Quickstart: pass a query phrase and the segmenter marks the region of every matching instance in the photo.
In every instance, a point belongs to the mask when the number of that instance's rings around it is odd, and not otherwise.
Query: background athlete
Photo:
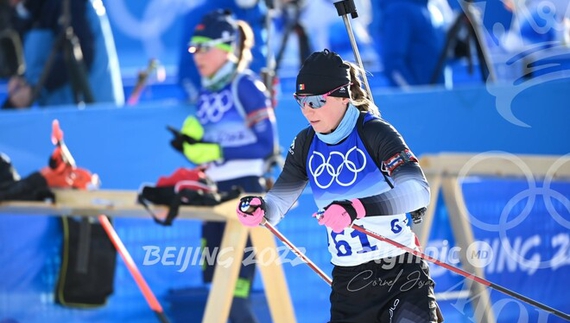
[[[247,23],[237,20],[227,11],[217,10],[205,15],[195,29],[191,38],[189,48],[202,79],[202,88],[198,97],[196,114],[187,118],[180,132],[193,140],[174,140],[173,145],[183,153],[190,162],[206,168],[205,172],[217,185],[219,191],[230,191],[236,186],[247,192],[261,193],[266,191],[264,175],[267,171],[267,160],[275,154],[278,140],[274,113],[265,87],[257,75],[248,69],[251,58],[251,49],[253,45],[253,35]],[[242,265],[236,286],[229,319],[232,323],[257,322],[250,305],[250,293],[255,271],[255,264]],[[225,222],[204,222],[202,229],[203,245],[211,250],[220,246],[225,226]],[[214,266],[206,266],[203,277],[205,282],[212,282]],[[249,238],[246,247],[252,247]]]

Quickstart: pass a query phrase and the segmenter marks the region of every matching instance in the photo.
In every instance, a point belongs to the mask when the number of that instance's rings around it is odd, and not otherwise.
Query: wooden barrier
[[[137,191],[108,190],[88,191],[62,190],[55,190],[57,204],[38,202],[8,202],[0,203],[0,213],[9,214],[44,215],[70,215],[93,216],[104,214],[111,217],[147,217],[152,221],[146,210],[137,201]],[[271,233],[263,227],[249,228],[243,226],[237,219],[235,212],[238,200],[231,200],[212,207],[184,206],[180,207],[178,218],[183,219],[194,219],[212,221],[226,221],[226,226],[220,248],[228,251],[223,254],[226,259],[242,259],[248,233],[250,233],[253,247],[257,250],[276,249],[275,239]],[[241,261],[231,261],[229,266],[218,266],[215,270],[211,289],[207,301],[203,322],[214,323],[226,323],[228,318],[235,285],[237,281]],[[296,322],[294,311],[282,266],[277,262],[258,265],[264,285],[265,293],[273,322],[278,323],[287,323]],[[151,210],[157,215],[166,214],[168,208],[161,206],[151,206]]]
[[[431,201],[423,220],[421,224],[412,226],[423,246],[427,244],[433,221],[440,189],[443,195],[455,241],[460,248],[460,259],[464,269],[484,279],[483,267],[477,264],[477,259],[468,258],[467,251],[469,246],[473,244],[475,240],[463,194],[461,183],[462,179],[468,176],[509,177],[525,178],[529,180],[542,179],[570,180],[570,155],[558,156],[532,155],[516,155],[504,152],[488,152],[490,153],[472,154],[444,153],[433,155],[425,155],[420,158],[420,162],[431,188]],[[496,322],[488,291],[485,286],[469,281],[470,295],[477,295],[474,310],[477,322],[488,323]]]

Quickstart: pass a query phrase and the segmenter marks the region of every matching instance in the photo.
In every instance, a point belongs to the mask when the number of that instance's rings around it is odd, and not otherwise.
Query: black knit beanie
[[[313,95],[323,94],[334,89],[351,83],[349,67],[337,53],[325,49],[322,51],[312,53],[304,62],[297,76],[296,83],[296,94],[300,95],[315,94]],[[349,93],[348,88],[344,87],[331,94],[331,96],[340,97],[349,97]]]

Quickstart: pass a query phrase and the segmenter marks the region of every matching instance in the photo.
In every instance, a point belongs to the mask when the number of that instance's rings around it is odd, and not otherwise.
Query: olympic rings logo
[[[534,259],[527,259],[516,251],[511,245],[507,236],[507,231],[512,229],[519,225],[530,215],[538,196],[542,196],[545,208],[554,221],[563,227],[570,230],[570,221],[562,216],[555,207],[552,200],[553,198],[557,200],[561,206],[565,207],[567,212],[570,213],[570,199],[551,187],[554,178],[557,172],[565,163],[570,162],[570,154],[565,155],[555,161],[549,168],[544,176],[544,180],[541,186],[537,186],[537,181],[530,168],[522,159],[515,155],[503,152],[497,155],[495,151],[476,155],[467,162],[461,169],[458,175],[459,179],[467,177],[471,169],[477,164],[486,160],[495,160],[498,158],[506,160],[511,162],[521,170],[528,184],[528,188],[518,193],[509,199],[501,211],[499,218],[498,224],[489,223],[482,221],[474,216],[467,209],[468,219],[472,225],[482,230],[493,232],[497,232],[505,250],[514,260],[523,265],[533,262],[533,267],[542,269],[550,267],[557,259],[550,259],[538,262]],[[517,205],[525,199],[527,200],[520,213],[513,218],[509,216],[513,210],[518,209]]]
[[[199,108],[196,115],[202,124],[219,122],[223,118],[224,114],[232,108],[233,104],[231,92],[229,90],[225,90],[219,93],[204,94],[200,96],[200,101],[198,104]]]
[[[340,152],[333,150],[327,158],[322,153],[315,151],[313,153],[309,159],[309,170],[313,178],[315,183],[319,188],[324,189],[328,188],[335,182],[339,185],[344,187],[352,185],[356,180],[359,172],[363,170],[366,166],[366,156],[362,150],[355,146],[352,148],[344,155]],[[355,159],[361,158],[363,162],[361,166],[358,169],[355,162],[348,157],[354,152]],[[349,175],[350,180],[346,182],[340,179],[341,174],[351,171],[352,175]],[[333,166],[332,159],[340,156],[341,162],[337,167]],[[320,158],[320,163],[313,170],[313,165],[316,163],[315,158]],[[324,176],[325,170],[328,177]],[[322,181],[327,181],[324,183],[320,182]]]

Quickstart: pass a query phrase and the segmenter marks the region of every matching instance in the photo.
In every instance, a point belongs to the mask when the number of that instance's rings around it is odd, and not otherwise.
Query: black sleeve
[[[19,201],[31,201],[42,200],[46,198],[53,198],[53,194],[49,189],[45,179],[39,172],[35,172],[20,180],[12,182],[7,185],[2,185],[0,192],[0,201],[18,200]]]
[[[378,162],[383,163],[387,161],[392,157],[407,149],[409,149],[403,138],[397,130],[389,123],[381,119],[372,119],[364,124],[362,130],[362,136],[366,137],[361,139],[367,142],[372,151],[369,151],[369,154],[374,154],[373,159]]]
[[[369,153],[379,166],[390,175],[394,188],[381,194],[360,199],[366,210],[367,215],[391,215],[411,212],[428,205],[430,196],[429,185],[417,160],[398,131],[391,125],[382,119],[373,119],[363,125],[361,136],[368,142]]]
[[[300,132],[295,138],[289,148],[282,172],[279,175],[274,185],[265,197],[266,204],[268,205],[266,217],[273,225],[278,223],[295,203],[308,183],[308,177],[306,171],[306,160],[309,147],[312,140],[313,133],[307,128]]]

